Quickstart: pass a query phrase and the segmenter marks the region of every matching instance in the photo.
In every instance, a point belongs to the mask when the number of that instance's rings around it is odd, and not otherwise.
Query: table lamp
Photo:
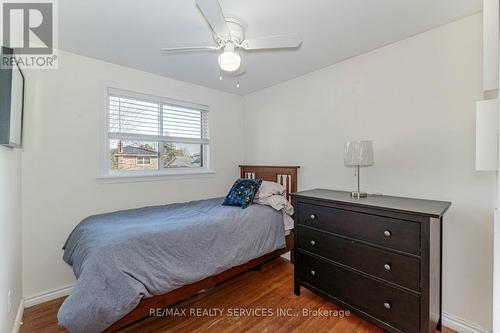
[[[344,158],[345,166],[350,167],[356,167],[357,181],[357,191],[351,191],[351,197],[356,198],[362,198],[367,197],[367,193],[360,191],[360,167],[365,167],[374,165],[373,149],[373,145],[372,141],[348,141],[345,145],[345,151]]]

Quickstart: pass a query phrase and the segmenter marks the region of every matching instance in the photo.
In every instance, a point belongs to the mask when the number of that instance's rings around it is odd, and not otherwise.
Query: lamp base
[[[369,195],[366,192],[354,191],[351,192],[351,197],[356,198],[365,198]]]

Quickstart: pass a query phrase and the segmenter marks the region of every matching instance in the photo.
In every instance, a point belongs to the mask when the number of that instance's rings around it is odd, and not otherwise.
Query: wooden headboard
[[[297,178],[299,166],[271,166],[249,165],[240,165],[240,178],[257,178],[269,181],[277,182],[282,185],[286,188],[286,193],[285,193],[287,200],[291,201],[290,193],[297,192]]]

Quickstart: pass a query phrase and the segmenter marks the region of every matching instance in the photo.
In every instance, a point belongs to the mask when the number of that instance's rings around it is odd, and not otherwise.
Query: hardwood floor
[[[228,281],[208,291],[170,308],[173,313],[169,316],[147,318],[121,331],[125,333],[140,332],[212,332],[216,333],[225,332],[327,332],[350,333],[371,333],[385,332],[352,314],[341,317],[333,311],[341,311],[340,308],[309,291],[303,288],[300,297],[293,295],[293,266],[286,260],[279,258],[263,266],[262,271],[250,271]],[[67,332],[58,326],[56,316],[58,309],[63,301],[63,298],[25,309],[21,333],[50,333]],[[311,311],[322,310],[327,316],[313,315],[304,315],[303,309]],[[453,333],[453,331],[445,328],[442,333]],[[284,313],[277,315],[280,308]]]

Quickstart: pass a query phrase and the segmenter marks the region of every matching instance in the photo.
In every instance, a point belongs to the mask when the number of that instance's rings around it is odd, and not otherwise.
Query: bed
[[[65,301],[59,310],[58,317],[60,324],[72,332],[113,332],[149,315],[151,309],[163,308],[178,302],[291,250],[293,246],[293,232],[285,237],[282,214],[269,206],[253,205],[245,209],[222,206],[222,197],[191,202],[135,209],[93,216],[84,220],[74,229],[65,245],[64,260],[72,266],[78,281],[72,293]],[[285,197],[290,200],[290,193],[297,191],[297,166],[258,166],[240,165],[241,178],[256,178],[278,182],[285,187]]]

